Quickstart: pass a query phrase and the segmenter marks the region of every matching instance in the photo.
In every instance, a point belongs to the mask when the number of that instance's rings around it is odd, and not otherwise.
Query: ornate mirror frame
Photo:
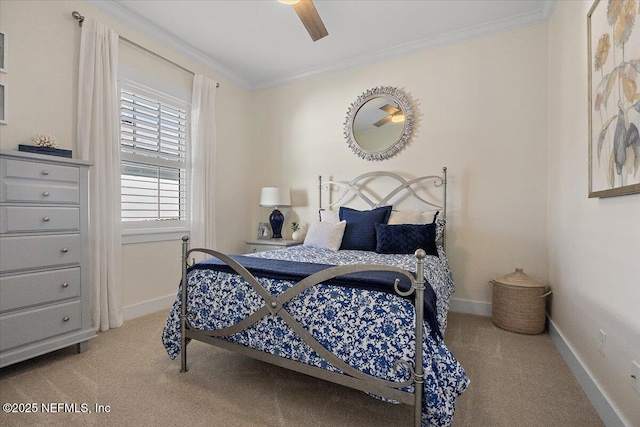
[[[415,118],[413,108],[407,95],[399,89],[391,86],[380,86],[368,90],[361,94],[349,107],[344,124],[344,135],[348,145],[355,154],[368,161],[389,159],[399,152],[409,140],[413,132]],[[397,140],[390,142],[388,147],[379,151],[371,151],[364,148],[358,144],[354,135],[353,125],[358,112],[368,101],[378,97],[390,98],[398,104],[405,117],[404,126],[402,132]]]

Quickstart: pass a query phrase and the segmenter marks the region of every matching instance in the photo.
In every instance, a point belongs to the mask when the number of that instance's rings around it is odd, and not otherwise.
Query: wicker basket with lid
[[[498,277],[488,283],[493,287],[492,310],[492,321],[496,326],[509,331],[525,334],[538,334],[543,332],[545,328],[545,319],[546,297],[552,293],[546,290],[546,284],[529,276],[520,268],[516,268],[515,272]]]

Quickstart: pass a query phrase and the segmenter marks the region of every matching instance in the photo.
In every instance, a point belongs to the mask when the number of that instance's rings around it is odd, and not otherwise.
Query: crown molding
[[[159,28],[145,19],[112,1],[96,0],[83,0],[88,4],[135,30],[165,46],[181,54],[191,60],[226,78],[244,88],[252,91],[255,90],[251,83],[236,74],[232,71],[217,62],[209,56],[193,47],[175,36]]]
[[[496,21],[416,41],[366,54],[353,57],[275,78],[254,82],[250,82],[220,64],[209,56],[173,35],[165,31],[116,3],[112,1],[96,0],[84,0],[88,4],[165,46],[179,52],[186,57],[223,76],[249,91],[260,91],[371,64],[388,60],[454,44],[500,33],[531,25],[547,22],[551,16],[557,0],[544,0],[538,10],[506,19]]]
[[[417,53],[462,42],[480,38],[548,21],[558,0],[544,0],[538,10],[506,19],[495,21],[417,41],[338,61],[319,67],[309,69],[273,79],[254,82],[254,90],[259,91],[342,71]]]

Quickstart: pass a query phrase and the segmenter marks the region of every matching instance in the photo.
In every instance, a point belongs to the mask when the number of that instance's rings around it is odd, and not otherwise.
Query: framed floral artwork
[[[638,89],[640,81],[640,28],[640,0],[596,0],[587,15],[588,45],[589,141],[589,197],[609,197],[636,193],[640,193],[640,93]]]

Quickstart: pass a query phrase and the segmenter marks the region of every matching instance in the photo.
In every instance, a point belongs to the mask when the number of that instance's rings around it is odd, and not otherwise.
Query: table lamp
[[[273,233],[273,239],[282,239],[281,233],[284,220],[284,215],[280,212],[279,207],[291,207],[290,192],[288,188],[268,187],[264,187],[261,191],[260,207],[273,207],[274,209],[269,218],[270,223]]]

